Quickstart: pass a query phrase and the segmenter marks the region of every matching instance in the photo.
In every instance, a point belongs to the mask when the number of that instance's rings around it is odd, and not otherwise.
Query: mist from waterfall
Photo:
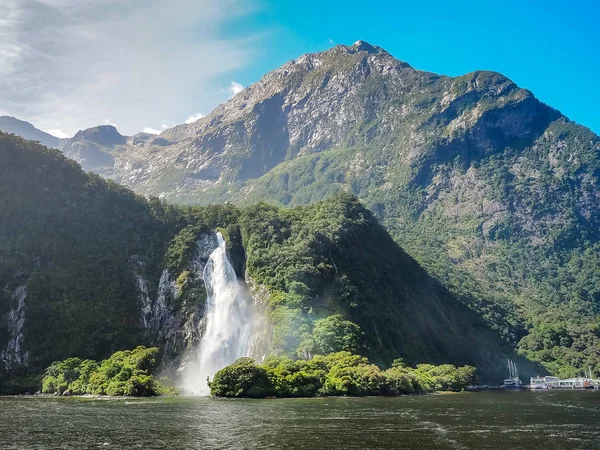
[[[205,327],[194,361],[186,370],[184,386],[187,390],[199,395],[209,395],[210,391],[207,382],[207,376],[211,379],[218,370],[232,363],[239,358],[248,355],[252,314],[250,298],[244,286],[237,278],[235,271],[227,258],[225,242],[221,234],[217,233],[218,246],[211,254],[203,272],[203,278],[207,292],[207,296],[204,323]]]

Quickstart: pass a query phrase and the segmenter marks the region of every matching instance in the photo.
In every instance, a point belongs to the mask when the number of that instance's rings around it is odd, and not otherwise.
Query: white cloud
[[[67,138],[72,137],[66,133],[63,132],[59,129],[48,129],[50,130],[45,130],[45,132],[50,134],[58,138],[64,139],[62,138]]]
[[[198,113],[188,117],[185,121],[186,124],[190,124],[206,116],[204,115],[206,114]]]
[[[244,89],[244,86],[239,83],[232,81],[230,85],[227,89],[227,92],[232,96],[234,96],[240,92]]]
[[[162,130],[158,130],[151,127],[144,127],[143,130],[144,133],[155,134],[160,134]]]
[[[109,119],[105,119],[104,122],[107,125],[111,125],[115,127],[118,126]]]
[[[161,123],[161,128],[160,130],[150,127],[144,127],[143,130],[144,133],[157,134],[159,134],[166,129],[171,127],[168,125],[163,123],[162,125]]]
[[[208,111],[224,100],[226,94],[218,88],[224,84],[223,77],[251,62],[265,32],[230,38],[222,36],[229,22],[254,13],[261,0],[180,0],[173,2],[152,0],[0,0],[0,104],[7,113],[47,129],[60,129],[73,135],[77,130],[100,124],[109,116],[123,134],[134,134],[156,120],[158,115],[170,123],[177,123],[183,111],[198,110]]]

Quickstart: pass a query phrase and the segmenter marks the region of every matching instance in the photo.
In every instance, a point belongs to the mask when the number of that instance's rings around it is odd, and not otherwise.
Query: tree
[[[335,314],[322,319],[316,320],[313,333],[314,349],[317,354],[328,354],[333,352],[346,351],[358,353],[363,349],[362,339],[364,334],[358,325],[348,320],[346,320],[339,314]]]
[[[274,389],[265,368],[256,365],[253,359],[246,357],[238,359],[232,364],[218,371],[211,382],[209,382],[211,395],[222,397],[238,397],[263,398],[274,394]]]

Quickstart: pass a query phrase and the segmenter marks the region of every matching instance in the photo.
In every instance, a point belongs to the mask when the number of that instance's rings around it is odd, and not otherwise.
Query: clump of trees
[[[153,396],[172,392],[152,375],[158,364],[158,348],[154,347],[150,348],[139,346],[136,349],[116,352],[107,359],[99,363],[90,359],[71,358],[53,363],[46,369],[42,384],[42,393],[65,395],[63,394],[79,395],[88,394],[118,396]]]
[[[476,381],[476,369],[470,366],[458,367],[448,364],[441,365],[421,364],[413,368],[407,367],[401,359],[395,360],[391,368],[384,370],[370,362],[367,358],[345,351],[325,355],[318,355],[309,360],[293,360],[284,356],[271,356],[258,366],[252,358],[243,358],[217,372],[210,384],[211,394],[218,397],[248,397],[252,398],[283,397],[341,396],[396,395],[442,391],[460,391]]]

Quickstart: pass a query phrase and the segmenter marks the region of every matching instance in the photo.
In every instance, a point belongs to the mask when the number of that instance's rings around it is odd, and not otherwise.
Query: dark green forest
[[[600,222],[600,213],[597,202],[600,171],[600,139],[594,133],[563,118],[554,119],[546,105],[537,104],[536,120],[545,120],[546,132],[482,149],[474,130],[467,130],[449,140],[433,123],[425,122],[422,126],[437,136],[426,145],[425,157],[410,164],[399,164],[390,148],[402,150],[401,144],[394,143],[394,136],[359,146],[340,147],[286,161],[260,178],[248,181],[234,198],[243,205],[264,197],[274,204],[292,207],[318,201],[340,192],[352,192],[369,208],[398,244],[465,304],[473,310],[523,355],[542,364],[549,372],[566,377],[579,375],[585,366],[600,373]],[[364,170],[355,172],[347,170],[355,161],[361,161]],[[358,128],[356,140],[361,142],[369,129]],[[496,112],[498,116],[507,113],[501,109]]]
[[[159,349],[140,346],[134,349],[116,352],[106,359],[100,362],[75,358],[69,358],[63,361],[57,361],[53,363],[45,370],[41,385],[41,392],[45,394],[66,395],[81,395],[88,394],[97,395],[146,397],[150,396],[175,394],[175,390],[165,385],[163,381],[170,385],[169,380],[159,378],[153,375],[159,364]]]
[[[323,356],[317,355],[307,360],[294,360],[284,357],[271,356],[262,364],[258,365],[250,358],[240,358],[234,363],[218,371],[210,384],[211,395],[218,397],[247,397],[254,398],[277,397],[352,396],[401,395],[449,391],[460,392],[476,382],[476,369],[470,366],[458,367],[448,364],[437,366],[430,364],[419,364],[416,368],[408,367],[402,359],[394,360],[390,368],[383,370],[375,364],[371,364],[367,358],[345,351],[341,351]]]
[[[568,309],[533,309],[537,303],[527,302],[527,292],[514,314],[509,303],[487,303],[489,292],[472,278],[454,277],[456,270],[448,268],[447,277],[433,278],[391,238],[372,213],[353,195],[341,193],[313,205],[282,208],[263,203],[239,207],[229,204],[201,207],[173,206],[159,199],[141,197],[118,185],[82,171],[78,165],[58,152],[10,135],[0,134],[0,343],[0,350],[11,340],[8,317],[16,305],[13,293],[18,286],[26,286],[22,344],[26,352],[27,365],[5,363],[0,380],[4,392],[17,392],[54,362],[75,358],[99,361],[119,351],[141,345],[161,347],[142,328],[134,273],[141,271],[156,285],[164,268],[170,268],[181,283],[180,301],[169,306],[177,310],[186,302],[204,303],[204,290],[186,282],[186,274],[200,234],[215,230],[223,231],[237,275],[266,289],[273,354],[292,359],[311,360],[315,355],[343,351],[364,355],[385,369],[399,356],[410,366],[427,363],[477,366],[481,380],[497,381],[504,373],[504,361],[518,347],[522,355],[541,362],[553,373],[567,374],[588,365],[600,371],[598,317],[588,310],[571,314]],[[593,253],[570,251],[569,267],[577,269],[582,285],[588,286],[597,267],[593,265]],[[524,371],[537,372],[541,367],[517,357]],[[437,244],[424,239],[406,246],[423,249]],[[573,306],[585,306],[574,297]],[[443,269],[449,261],[436,261]]]

